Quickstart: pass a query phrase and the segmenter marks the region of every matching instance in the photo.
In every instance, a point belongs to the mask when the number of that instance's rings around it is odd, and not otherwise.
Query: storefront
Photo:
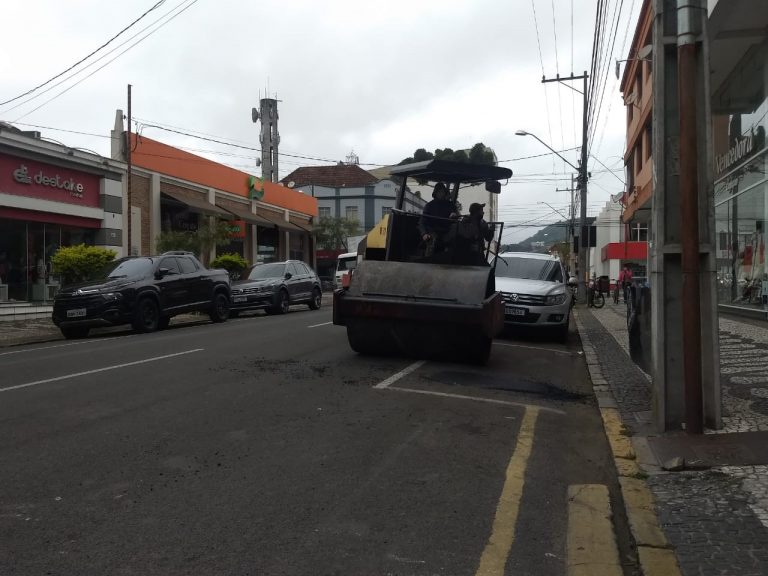
[[[724,34],[715,20],[712,50],[715,67],[713,74],[713,140],[715,185],[716,255],[719,305],[728,308],[735,307],[756,312],[768,311],[768,272],[765,249],[765,230],[768,219],[768,152],[765,135],[768,124],[768,40],[764,28],[748,42],[739,43],[738,47],[718,40]]]
[[[59,279],[51,265],[51,258],[60,247],[83,244],[107,247],[122,255],[122,188],[123,166],[118,162],[104,163],[104,158],[41,140],[37,134],[24,133],[8,125],[0,125],[0,303],[43,302],[52,300],[59,286]]]
[[[261,182],[249,174],[148,138],[133,134],[132,158],[133,166],[131,192],[133,250],[140,255],[156,253],[159,238],[166,232],[197,232],[217,222],[224,222],[229,229],[227,244],[220,244],[200,257],[205,261],[218,254],[235,252],[251,263],[264,263],[294,258],[315,266],[313,231],[312,222],[317,216],[317,200],[302,192],[269,182]],[[113,132],[113,157],[120,158],[124,153],[119,143],[124,141],[122,112],[118,111]]]

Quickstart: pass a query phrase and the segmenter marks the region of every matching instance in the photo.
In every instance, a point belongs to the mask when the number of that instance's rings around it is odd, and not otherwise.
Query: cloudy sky
[[[507,240],[521,239],[536,231],[529,226],[561,219],[545,202],[561,212],[568,212],[569,193],[554,191],[569,186],[572,169],[553,156],[514,160],[548,152],[535,138],[514,136],[517,129],[530,131],[559,151],[581,145],[581,95],[559,84],[541,84],[541,76],[579,74],[591,67],[597,0],[150,0],[125,0],[119,4],[94,0],[3,0],[4,25],[0,43],[4,58],[0,59],[0,103],[0,120],[41,131],[45,137],[109,156],[109,135],[116,109],[126,109],[126,84],[133,84],[132,111],[141,134],[259,175],[255,152],[149,127],[150,123],[258,149],[258,125],[251,122],[250,111],[267,92],[279,99],[281,152],[316,158],[308,161],[284,156],[280,161],[280,177],[298,166],[344,160],[353,149],[363,165],[395,164],[418,148],[467,148],[480,141],[491,147],[516,176],[502,190],[499,217],[507,223]],[[609,197],[623,189],[622,156],[625,134],[625,114],[615,75],[615,58],[626,58],[641,2],[633,0],[608,0],[601,66],[592,129],[591,154],[615,173],[590,159],[589,213],[596,214]],[[157,4],[155,9],[93,57],[25,97],[14,99],[68,69]],[[579,151],[570,149],[562,154],[576,165]]]

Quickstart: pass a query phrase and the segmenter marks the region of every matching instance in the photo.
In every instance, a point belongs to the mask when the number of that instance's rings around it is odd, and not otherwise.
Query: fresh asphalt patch
[[[422,377],[423,380],[434,382],[450,386],[497,390],[539,396],[547,399],[565,401],[585,401],[590,395],[586,393],[575,392],[560,388],[548,382],[531,378],[509,375],[452,370],[435,371]]]

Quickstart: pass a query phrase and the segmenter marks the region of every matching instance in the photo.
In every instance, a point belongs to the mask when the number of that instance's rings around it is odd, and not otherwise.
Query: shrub
[[[91,280],[103,269],[105,265],[114,260],[117,252],[107,249],[81,244],[76,246],[66,247],[61,247],[51,258],[54,274],[60,276],[62,284],[69,284]]]
[[[222,268],[228,271],[230,277],[234,280],[239,279],[241,274],[249,265],[248,261],[238,254],[236,253],[225,253],[217,256],[210,264],[211,268]]]
[[[170,231],[162,232],[157,238],[157,252],[160,253],[176,250],[188,251],[197,254],[199,253],[200,243],[194,232],[182,231]]]

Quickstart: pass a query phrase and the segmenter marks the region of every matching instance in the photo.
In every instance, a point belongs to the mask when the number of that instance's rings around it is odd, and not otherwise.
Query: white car
[[[567,282],[567,277],[561,261],[555,256],[547,254],[520,252],[508,252],[500,254],[496,267],[496,289],[502,293],[505,305],[505,324],[535,328],[548,328],[561,341],[567,341],[572,294]]]

